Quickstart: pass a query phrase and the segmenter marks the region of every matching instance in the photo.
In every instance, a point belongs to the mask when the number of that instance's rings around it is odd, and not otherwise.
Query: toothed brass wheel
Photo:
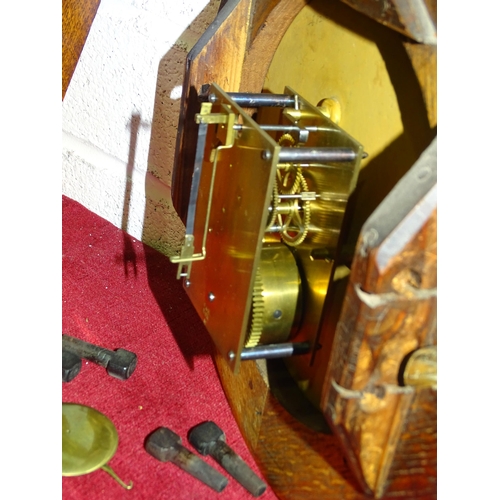
[[[277,143],[281,146],[290,147],[295,146],[296,142],[292,135],[288,133],[283,133],[285,134],[282,134]]]
[[[276,180],[273,189],[272,199],[269,209],[269,215],[266,230],[266,232],[279,232],[283,241],[290,246],[298,246],[305,240],[310,226],[311,218],[311,205],[309,201],[301,199],[301,194],[309,191],[308,184],[302,173],[301,168],[293,165],[287,165],[277,170]],[[293,198],[287,198],[283,201],[280,195],[291,195]]]
[[[260,269],[258,267],[254,283],[252,295],[252,309],[249,333],[244,347],[254,347],[259,344],[263,328],[264,306],[264,289]]]
[[[301,282],[297,265],[291,250],[282,243],[271,243],[263,247],[253,289],[251,317],[245,347],[254,347],[259,344],[263,345],[273,343],[285,342],[289,337],[300,313],[300,300]]]
[[[305,240],[310,226],[311,212],[310,202],[300,198],[296,198],[286,202],[281,202],[277,209],[276,219],[279,225],[281,237],[285,243],[291,246],[298,246]],[[304,192],[308,192],[308,185],[302,173],[300,168],[296,168],[296,179],[292,194],[299,195]]]
[[[280,200],[279,195],[278,188],[276,182],[274,183],[273,190],[272,199],[269,208],[269,215],[266,230],[266,232],[271,231],[275,223],[276,223],[277,209]]]
[[[295,165],[291,164],[288,164],[278,169],[276,179],[278,189],[281,194],[293,194],[297,193],[300,188],[301,182],[300,175],[301,169]]]

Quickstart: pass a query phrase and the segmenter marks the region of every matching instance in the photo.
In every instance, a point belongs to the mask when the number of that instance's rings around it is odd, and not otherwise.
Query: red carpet
[[[128,500],[183,499],[200,499],[241,500],[254,498],[231,477],[225,491],[217,493],[172,464],[159,462],[144,450],[145,437],[160,426],[169,427],[182,437],[184,446],[194,452],[187,440],[187,433],[190,428],[204,420],[213,420],[225,431],[228,443],[261,476],[240,433],[222,389],[211,355],[213,347],[211,340],[175,275],[177,269],[166,257],[131,237],[74,201],[63,196],[63,274],[62,293],[63,305],[62,332],[113,350],[120,347],[135,352],[138,357],[137,367],[130,379],[123,381],[107,376],[105,369],[92,363],[83,361],[81,372],[72,382],[62,384],[62,400],[91,406],[109,417],[118,430],[119,442],[117,452],[108,464],[127,483],[133,480],[134,488],[127,492],[102,469],[80,477],[63,477],[63,499],[124,499]],[[204,457],[205,461],[228,477],[226,473],[209,457]],[[262,500],[277,499],[269,487]]]

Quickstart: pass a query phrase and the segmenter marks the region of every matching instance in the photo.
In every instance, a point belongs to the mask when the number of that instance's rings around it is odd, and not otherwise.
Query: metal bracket
[[[212,202],[213,190],[217,167],[218,152],[222,149],[227,149],[232,147],[234,143],[234,124],[237,117],[226,104],[221,107],[228,113],[210,113],[213,103],[202,103],[201,110],[195,117],[196,123],[200,125],[199,129],[193,176],[190,195],[185,237],[179,256],[170,256],[170,262],[178,264],[177,279],[183,277],[190,279],[192,262],[204,260],[206,256],[206,242]],[[202,242],[202,248],[200,253],[194,253],[194,223],[203,161],[206,143],[208,125],[227,125],[225,144],[213,150],[209,160],[214,163],[211,177],[206,217]]]

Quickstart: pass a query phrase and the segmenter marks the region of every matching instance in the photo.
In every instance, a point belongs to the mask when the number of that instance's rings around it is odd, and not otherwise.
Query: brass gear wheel
[[[281,194],[296,194],[298,189],[300,189],[301,178],[300,180],[301,169],[295,165],[291,164],[287,164],[283,167],[278,169],[276,176],[276,181],[278,189]]]
[[[284,243],[271,243],[263,246],[252,292],[252,306],[248,332],[244,347],[254,347],[260,344],[279,343],[287,340],[297,319],[297,315],[301,286],[299,271],[292,252]]]
[[[245,347],[254,347],[258,344],[261,337],[263,326],[264,306],[264,287],[260,271],[260,268],[257,268],[256,275],[252,292],[252,305],[250,327],[246,340]]]
[[[299,187],[299,181],[297,177],[298,167],[292,164],[287,164],[278,170],[276,176],[276,182],[278,186],[278,189],[281,194],[294,194]],[[295,140],[290,134],[284,133],[277,142],[281,146],[291,147],[295,145]]]
[[[276,218],[282,228],[280,233],[282,238],[285,243],[291,246],[297,246],[301,244],[307,236],[310,225],[311,217],[311,210],[310,201],[295,199],[289,203],[287,213],[280,213],[277,208]],[[300,168],[297,168],[296,176],[298,186],[293,194],[301,194],[299,193],[309,191],[307,182],[302,173]]]
[[[292,135],[288,133],[283,133],[285,134],[282,134],[277,143],[281,146],[285,145],[286,147],[290,147],[294,146],[296,142]]]
[[[273,188],[272,198],[270,206],[270,211],[268,219],[267,226],[265,231],[267,232],[272,228],[276,221],[277,212],[277,208],[279,204],[280,199],[279,198],[279,194],[277,184],[275,181]]]
[[[270,231],[277,221],[281,229],[280,233],[283,241],[290,246],[297,246],[301,244],[307,236],[311,220],[311,207],[309,201],[296,198],[284,203],[280,203],[280,194],[287,195],[298,195],[309,190],[307,182],[299,165],[287,164],[282,166],[277,171],[270,205],[266,231]],[[290,134],[284,133],[277,142],[281,145],[293,146],[296,142]]]

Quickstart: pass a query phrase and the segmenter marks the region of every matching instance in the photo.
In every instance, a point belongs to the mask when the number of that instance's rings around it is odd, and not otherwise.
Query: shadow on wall
[[[124,239],[123,246],[123,264],[125,276],[129,277],[129,266],[132,268],[134,276],[137,277],[137,259],[132,242],[132,238],[128,233],[129,214],[131,205],[131,199],[133,179],[133,173],[135,162],[136,149],[140,126],[150,127],[147,122],[142,122],[140,113],[137,114],[133,113],[128,126],[130,129],[130,138],[129,153],[126,170],[126,182],[123,207],[121,227]]]

